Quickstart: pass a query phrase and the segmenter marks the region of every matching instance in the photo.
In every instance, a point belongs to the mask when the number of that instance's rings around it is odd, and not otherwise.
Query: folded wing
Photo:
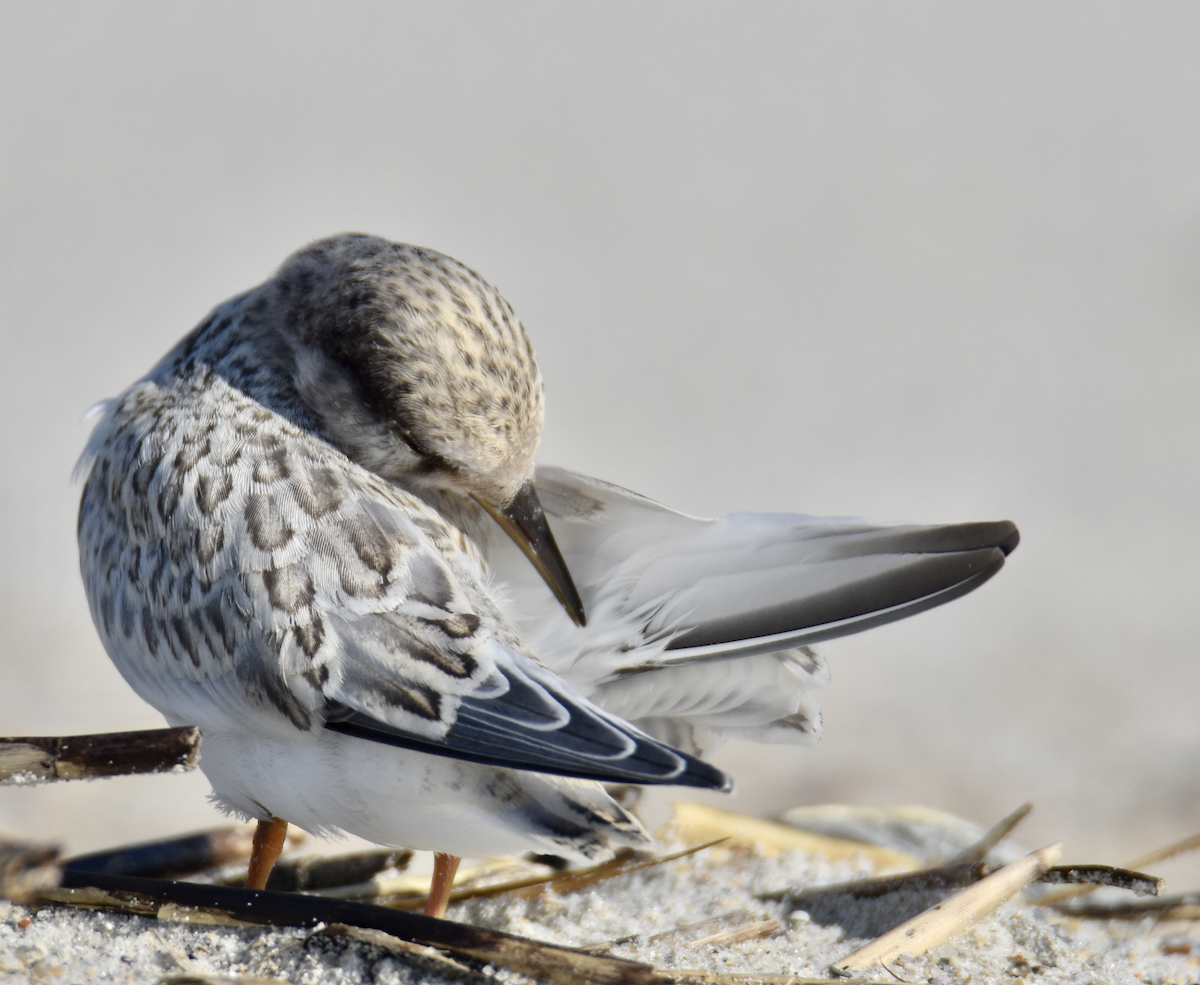
[[[709,764],[665,745],[577,694],[543,669],[493,640],[479,640],[473,655],[491,665],[492,671],[477,689],[455,698],[439,694],[440,706],[430,710],[449,726],[436,732],[408,727],[404,716],[390,716],[380,705],[380,695],[403,679],[403,671],[381,674],[352,656],[346,657],[340,680],[329,686],[325,728],[370,740],[479,763],[612,782],[683,785],[728,790],[733,786],[729,777]]]

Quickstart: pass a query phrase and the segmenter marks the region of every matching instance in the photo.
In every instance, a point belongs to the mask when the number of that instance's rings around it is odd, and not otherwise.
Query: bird
[[[536,463],[544,418],[544,387],[527,331],[497,288],[441,252],[351,232],[317,241],[293,253],[267,282],[218,306],[138,381],[102,408],[77,470],[82,486],[78,526],[81,572],[92,617],[104,647],[126,682],[173,725],[196,725],[203,733],[201,763],[217,808],[257,823],[247,887],[263,888],[290,822],[317,834],[348,832],[381,844],[436,852],[427,915],[442,917],[459,859],[534,850],[584,862],[653,844],[641,823],[604,784],[670,784],[729,791],[733,780],[701,757],[730,734],[768,742],[810,742],[821,730],[814,693],[829,677],[818,643],[923,611],[969,592],[996,573],[1020,538],[1010,521],[925,526],[797,515],[737,514],[713,520],[685,515],[608,482]]]

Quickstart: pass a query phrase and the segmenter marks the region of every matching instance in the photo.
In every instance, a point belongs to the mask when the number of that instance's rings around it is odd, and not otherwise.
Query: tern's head
[[[316,242],[289,257],[268,287],[272,321],[293,355],[292,372],[301,396],[320,418],[329,436],[353,459],[378,474],[409,486],[452,490],[477,500],[523,548],[578,623],[583,620],[582,606],[542,514],[531,482],[543,423],[543,386],[531,345],[510,304],[492,286],[458,261],[437,252],[358,234],[347,234]]]
[[[532,474],[543,423],[543,384],[526,333],[512,309],[497,290],[464,265],[436,252],[362,235],[343,235],[314,243],[288,258],[272,283],[274,322],[290,344],[295,357],[295,379],[304,399],[319,414],[332,437],[356,459],[381,475],[409,484],[454,489],[506,504]]]

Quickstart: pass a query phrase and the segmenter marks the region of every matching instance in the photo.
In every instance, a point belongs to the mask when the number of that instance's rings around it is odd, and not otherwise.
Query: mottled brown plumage
[[[416,485],[478,494],[494,503],[507,503],[532,473],[543,425],[543,386],[529,339],[508,302],[469,268],[434,251],[347,235],[313,245],[289,258],[264,294],[269,317],[294,355],[296,388],[329,435],[359,463],[389,479]]]
[[[775,743],[814,740],[821,724],[813,692],[827,681],[826,665],[810,644],[903,617],[961,596],[994,575],[1018,540],[1010,522],[923,526],[787,515],[734,515],[714,520],[688,517],[597,479],[534,466],[543,419],[542,382],[526,332],[498,291],[464,266],[442,254],[359,234],[316,242],[288,259],[273,279],[219,307],[148,374],[106,407],[84,457],[79,537],[85,587],[101,639],[127,681],[174,724],[202,727],[202,763],[222,807],[261,819],[286,818],[312,830],[343,829],[384,844],[482,856],[534,847],[582,858],[604,857],[619,845],[646,845],[647,835],[595,780],[729,787],[728,777],[694,757],[728,733]]]
[[[720,783],[722,775],[643,736],[571,692],[533,657],[490,595],[474,529],[492,523],[478,501],[502,510],[531,480],[542,421],[542,384],[528,339],[507,302],[472,271],[441,254],[352,234],[317,243],[291,257],[272,281],[221,306],[142,379],[107,408],[85,455],[79,536],[85,586],[104,645],[128,681],[174,723],[199,724],[205,734],[202,763],[221,805],[251,817],[286,817],[310,829],[342,828],[390,844],[484,854],[536,845],[583,857],[605,856],[615,845],[646,843],[642,827],[586,777]]]

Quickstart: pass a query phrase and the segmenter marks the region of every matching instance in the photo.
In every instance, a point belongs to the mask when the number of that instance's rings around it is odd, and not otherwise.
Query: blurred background
[[[824,698],[825,738],[815,749],[726,747],[716,758],[740,783],[730,807],[757,812],[823,802],[928,804],[988,825],[1028,798],[1037,805],[1018,838],[1033,847],[1062,839],[1068,861],[1117,863],[1200,829],[1200,514],[1200,126],[1200,6],[1185,3],[801,4],[206,3],[3,4],[0,20],[0,734],[54,734],[160,726],[113,670],[92,629],[77,571],[73,466],[89,431],[83,412],[132,383],[218,302],[266,278],[292,249],[326,234],[355,229],[436,248],[464,261],[501,288],[531,331],[547,385],[548,416],[541,460],[604,477],[689,512],[788,511],[935,522],[1013,518],[1023,542],[997,579],[948,607],[826,646],[834,679]],[[0,832],[58,839],[77,851],[218,823],[199,774],[0,790]],[[1200,884],[1198,867],[1163,872]]]

